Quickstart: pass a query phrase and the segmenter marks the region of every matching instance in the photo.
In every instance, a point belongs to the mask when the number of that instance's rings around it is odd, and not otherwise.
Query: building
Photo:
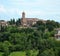
[[[37,18],[25,18],[25,12],[22,13],[21,24],[23,26],[31,26],[35,24],[36,24],[37,20],[38,21],[40,20]]]
[[[55,39],[60,40],[60,28],[55,29],[56,33],[55,34]]]
[[[8,25],[6,21],[2,20],[0,20],[0,26],[7,26]]]

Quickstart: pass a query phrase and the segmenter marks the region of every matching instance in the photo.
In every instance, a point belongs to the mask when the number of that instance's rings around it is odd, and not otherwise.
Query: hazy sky
[[[26,13],[26,17],[28,17],[33,18],[31,17],[36,18],[34,17],[41,19],[45,19],[50,20],[48,19],[58,21],[60,22],[60,0],[0,0],[0,21],[1,19],[6,20],[10,20],[12,18],[16,18],[14,19],[21,18],[21,13],[24,11]]]

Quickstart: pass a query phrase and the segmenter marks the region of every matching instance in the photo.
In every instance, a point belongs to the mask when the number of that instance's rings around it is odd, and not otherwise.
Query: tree
[[[30,50],[27,50],[26,52],[26,56],[30,56],[31,55]]]
[[[60,23],[56,22],[52,20],[50,21],[51,20],[47,20],[46,23],[46,29],[47,27],[49,31],[53,31],[55,27],[56,28],[59,28],[60,27]]]
[[[37,55],[39,56],[55,56],[55,51],[54,53],[53,49],[48,49],[44,51],[40,54]]]
[[[11,45],[11,43],[7,41],[4,41],[3,46],[4,56],[8,56],[10,53],[9,48]]]
[[[10,25],[14,25],[16,23],[14,18],[12,19],[9,21],[8,21]]]
[[[50,32],[46,32],[42,34],[44,34],[43,38],[45,39],[49,39],[47,38],[51,37]]]
[[[39,27],[38,25],[38,30],[39,30],[43,32],[45,31],[45,26],[41,25]]]
[[[21,24],[21,19],[19,17],[18,20],[16,22],[16,26],[20,26]]]

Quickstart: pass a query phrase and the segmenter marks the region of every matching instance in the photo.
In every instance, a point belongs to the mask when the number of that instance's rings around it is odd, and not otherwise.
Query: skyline
[[[27,17],[30,18],[28,17],[33,18],[37,18],[45,20],[54,20],[60,22],[60,0],[48,0],[50,1],[46,0],[41,0],[43,1],[39,0],[5,0],[7,1],[3,0],[0,0],[0,20],[3,20],[1,19],[6,20],[10,20],[11,18],[15,18],[16,19],[21,18],[22,15],[21,15],[23,11],[26,13],[26,17]]]

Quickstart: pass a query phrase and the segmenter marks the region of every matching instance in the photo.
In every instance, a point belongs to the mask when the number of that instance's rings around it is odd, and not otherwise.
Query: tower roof
[[[22,13],[25,14],[24,10]]]

